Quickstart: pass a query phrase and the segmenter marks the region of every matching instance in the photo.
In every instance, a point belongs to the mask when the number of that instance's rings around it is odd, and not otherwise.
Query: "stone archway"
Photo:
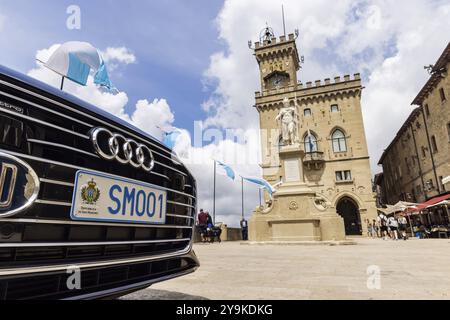
[[[351,198],[347,196],[345,196],[339,200],[336,207],[338,213],[344,220],[345,227],[345,231],[347,236],[361,236],[363,228],[362,229],[362,224],[361,220],[360,211],[356,201]]]

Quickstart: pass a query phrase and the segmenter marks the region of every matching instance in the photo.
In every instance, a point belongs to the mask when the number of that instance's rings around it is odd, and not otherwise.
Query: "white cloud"
[[[126,64],[132,64],[137,62],[137,59],[135,55],[128,48],[124,47],[108,47],[105,51],[101,53],[103,58],[106,62],[116,62]]]
[[[166,131],[170,130],[175,119],[170,107],[165,99],[156,99],[151,103],[146,99],[144,100],[139,100],[136,105],[136,108],[134,112],[131,117],[132,123],[139,128],[149,133],[157,138],[161,138],[162,131],[158,128],[161,128]]]

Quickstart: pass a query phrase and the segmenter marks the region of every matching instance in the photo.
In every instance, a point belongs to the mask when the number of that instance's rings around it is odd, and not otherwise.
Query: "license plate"
[[[107,222],[146,224],[165,224],[166,220],[167,192],[156,186],[127,179],[85,171],[79,171],[76,175],[71,214],[72,220]]]

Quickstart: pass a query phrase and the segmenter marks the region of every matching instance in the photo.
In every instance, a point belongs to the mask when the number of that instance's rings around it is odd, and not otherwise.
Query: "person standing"
[[[244,219],[246,218],[243,218],[240,223],[242,235],[242,240],[244,241],[248,241],[248,224],[247,220]]]
[[[206,236],[205,238],[208,221],[208,216],[205,211],[202,210],[204,209],[200,209],[200,212],[197,217],[197,227],[201,237],[202,237],[202,242],[206,242]]]
[[[403,240],[407,241],[407,232],[406,234],[407,228],[407,221],[406,217],[402,216],[401,215],[398,221],[399,226],[399,230],[401,233]]]
[[[380,213],[378,217],[377,218],[377,223],[379,223],[381,236],[384,239],[382,240],[387,240],[388,236],[388,232],[387,219],[385,215],[381,213]]]
[[[380,227],[375,219],[374,219],[372,223],[373,229],[373,238],[380,238]]]
[[[391,236],[393,239],[394,240],[399,240],[398,235],[398,228],[399,226],[398,222],[394,216],[391,216],[388,220],[388,226],[391,232]]]

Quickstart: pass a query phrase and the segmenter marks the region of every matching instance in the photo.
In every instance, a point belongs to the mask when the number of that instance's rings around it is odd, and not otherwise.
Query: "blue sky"
[[[126,92],[130,99],[126,111],[131,112],[139,99],[165,98],[175,114],[175,126],[192,130],[194,121],[205,117],[200,105],[209,97],[202,84],[202,74],[208,68],[210,55],[221,48],[214,20],[223,4],[220,0],[174,1],[132,1],[120,2],[116,0],[91,1],[81,0],[76,1],[44,0],[39,1],[19,0],[2,0],[0,6],[0,14],[7,17],[2,34],[3,45],[0,51],[0,63],[4,65],[25,73],[35,66],[34,58],[37,50],[50,47],[53,43],[62,43],[73,40],[86,41],[101,49],[108,47],[125,47],[130,49],[137,58],[137,63],[122,67],[112,74],[112,80],[119,89]],[[82,30],[70,30],[66,28],[66,8],[72,4],[80,5],[82,16]]]

